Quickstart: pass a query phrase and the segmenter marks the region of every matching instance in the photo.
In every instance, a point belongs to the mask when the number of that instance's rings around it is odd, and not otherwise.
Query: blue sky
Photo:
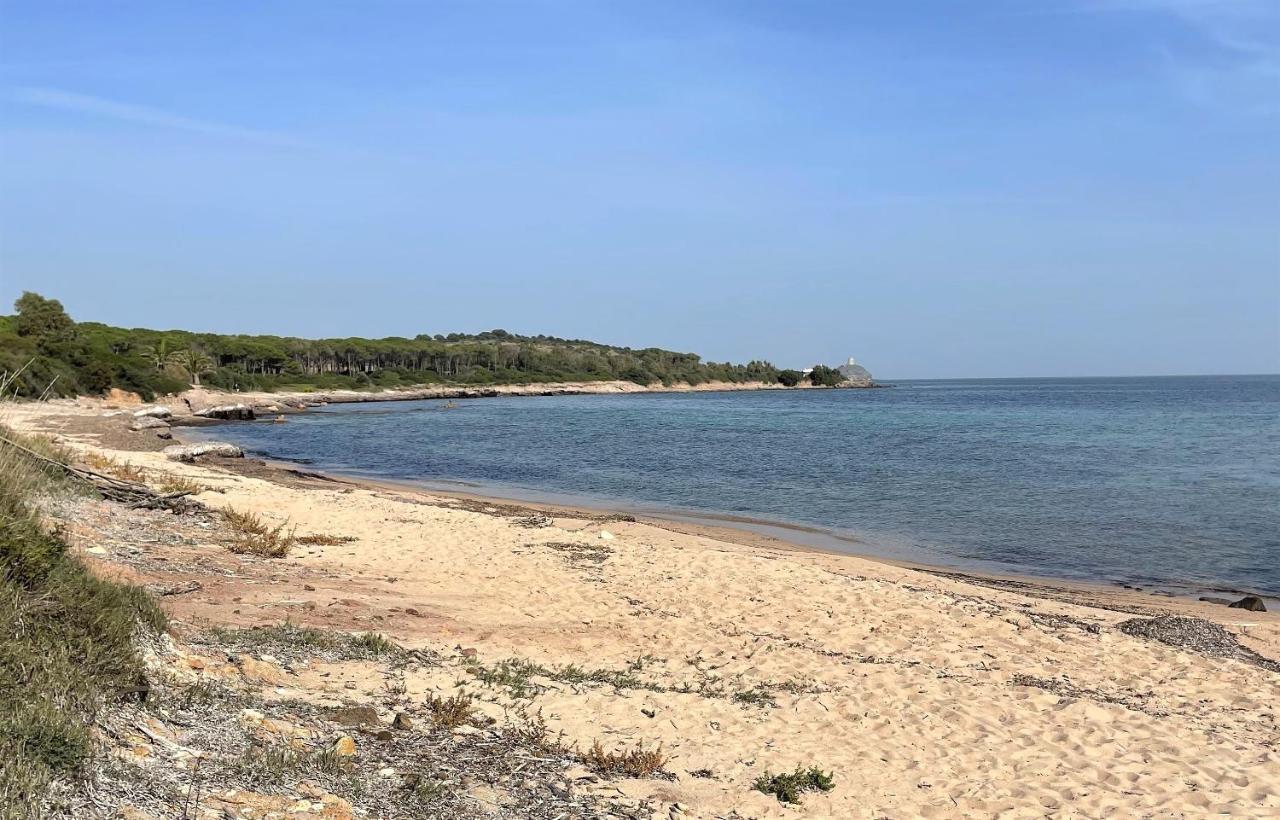
[[[473,2],[17,3],[0,1],[0,302],[30,288],[61,299],[76,318],[126,325],[302,335],[403,335],[496,328],[696,351],[713,360],[764,358],[792,367],[856,355],[883,378],[1280,372],[1280,3],[1248,0],[1081,0],[1001,2]]]

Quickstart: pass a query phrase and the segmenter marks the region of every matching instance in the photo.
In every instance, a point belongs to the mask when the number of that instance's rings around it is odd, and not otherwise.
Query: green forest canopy
[[[319,339],[119,328],[93,322],[73,322],[58,301],[27,292],[15,302],[15,316],[0,316],[0,374],[18,374],[9,388],[21,396],[96,394],[115,387],[140,393],[148,400],[158,393],[178,392],[193,384],[231,390],[378,389],[437,383],[468,385],[624,380],[643,385],[700,384],[713,381],[797,384],[803,376],[796,370],[780,370],[764,360],[740,364],[705,362],[697,355],[653,348],[635,349],[546,336],[519,336],[500,329],[476,334],[419,335],[414,337]]]

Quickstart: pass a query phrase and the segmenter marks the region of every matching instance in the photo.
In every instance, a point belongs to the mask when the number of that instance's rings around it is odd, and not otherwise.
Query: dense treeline
[[[376,339],[351,338],[309,340],[289,337],[232,335],[119,328],[97,323],[72,321],[59,302],[26,292],[15,304],[16,315],[0,317],[0,373],[19,374],[11,387],[24,396],[100,393],[114,386],[150,397],[156,393],[177,392],[193,384],[226,389],[390,388],[429,383],[485,384],[625,380],[644,385],[685,383],[775,381],[792,386],[804,377],[796,370],[779,370],[764,360],[738,364],[703,362],[698,355],[651,348],[637,350],[545,336],[518,336],[500,329],[472,335],[456,334]]]

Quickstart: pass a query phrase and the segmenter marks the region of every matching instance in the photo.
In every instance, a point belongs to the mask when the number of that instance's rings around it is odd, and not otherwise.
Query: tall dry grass
[[[296,529],[289,526],[288,521],[274,527],[255,513],[226,508],[222,511],[222,515],[235,533],[235,539],[229,548],[232,553],[256,555],[260,557],[277,558],[285,557],[297,542]]]

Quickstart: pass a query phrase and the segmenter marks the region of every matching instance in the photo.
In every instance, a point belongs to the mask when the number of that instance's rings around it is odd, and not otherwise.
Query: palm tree
[[[169,347],[169,342],[167,338],[161,337],[157,344],[144,346],[140,350],[141,356],[151,363],[157,372],[162,372],[169,363],[169,359],[172,353]]]
[[[202,351],[195,349],[182,349],[170,353],[165,360],[165,364],[185,372],[190,376],[193,386],[200,387],[200,375],[213,373],[215,367],[215,363],[212,358]]]

